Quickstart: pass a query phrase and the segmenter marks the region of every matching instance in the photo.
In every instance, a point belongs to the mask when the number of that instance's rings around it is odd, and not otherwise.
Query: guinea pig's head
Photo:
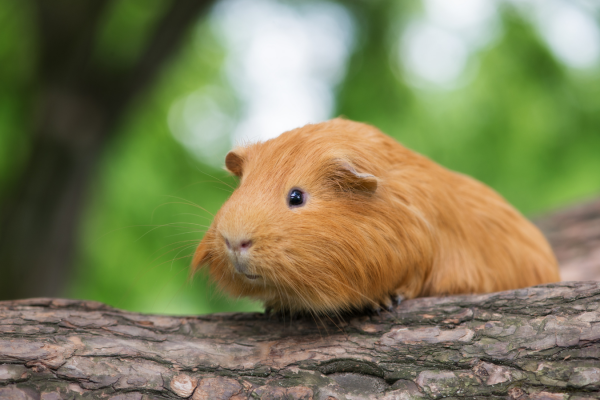
[[[192,267],[194,272],[208,266],[211,276],[223,290],[235,296],[246,296],[264,301],[266,306],[279,311],[323,313],[340,311],[373,304],[381,300],[375,288],[381,286],[377,279],[385,279],[376,267],[388,261],[367,255],[377,239],[373,232],[372,215],[378,209],[378,178],[375,170],[369,170],[368,164],[360,154],[360,144],[348,145],[349,139],[335,120],[327,123],[311,125],[288,132],[268,141],[234,149],[225,158],[226,169],[241,179],[239,186],[216,215],[212,224],[196,250]]]

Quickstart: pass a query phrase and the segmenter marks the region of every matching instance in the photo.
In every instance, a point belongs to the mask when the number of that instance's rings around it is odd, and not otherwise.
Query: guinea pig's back
[[[420,295],[431,295],[492,292],[560,281],[557,263],[549,244],[541,232],[495,191],[482,183],[470,177],[446,169],[423,157],[417,155],[420,167],[417,173],[427,177],[415,178],[416,185],[424,191],[414,198],[431,226],[436,252],[431,270]]]
[[[425,281],[420,285],[413,285],[406,297],[444,294],[477,293],[505,290],[552,282],[560,281],[556,259],[547,241],[541,232],[493,189],[470,177],[447,169],[421,155],[406,148],[374,127],[340,119],[329,121],[329,128],[337,138],[336,142],[349,153],[359,169],[377,176],[379,180],[378,194],[382,199],[379,218],[388,219],[401,230],[407,225],[407,211],[417,220],[410,225],[426,232],[431,238],[433,257],[426,257],[414,267]]]

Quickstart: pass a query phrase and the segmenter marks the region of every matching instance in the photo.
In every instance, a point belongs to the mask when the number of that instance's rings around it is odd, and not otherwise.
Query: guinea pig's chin
[[[244,273],[240,273],[236,271],[234,274],[237,279],[237,280],[242,281],[245,283],[256,284],[261,284],[261,286],[264,282],[262,276],[254,274]]]
[[[246,260],[233,257],[230,260],[234,275],[245,281],[258,282],[262,280],[262,277],[254,272],[252,268],[249,267],[249,263]]]

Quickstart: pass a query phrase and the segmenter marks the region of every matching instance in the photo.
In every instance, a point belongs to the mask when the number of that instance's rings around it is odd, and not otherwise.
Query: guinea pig
[[[493,292],[559,281],[557,262],[546,240],[539,230],[492,189],[470,177],[451,171],[404,147],[372,126],[343,119],[334,119],[327,122],[309,125],[286,132],[273,139],[236,148],[226,155],[225,168],[240,179],[240,184],[220,210],[196,250],[192,264],[192,274],[206,265],[219,287],[234,296],[245,296],[263,301],[266,308],[276,312],[323,314],[390,307],[394,298]]]

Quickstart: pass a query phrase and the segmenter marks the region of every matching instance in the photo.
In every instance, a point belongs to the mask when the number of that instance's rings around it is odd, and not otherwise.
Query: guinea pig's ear
[[[373,175],[366,173],[359,173],[348,161],[338,160],[339,162],[340,170],[342,178],[342,185],[354,191],[362,192],[368,194],[373,194],[377,190],[378,184],[377,178]]]
[[[225,162],[225,166],[228,171],[233,174],[239,177],[242,176],[244,160],[245,160],[245,153],[242,148],[238,148],[231,151],[226,155]]]

